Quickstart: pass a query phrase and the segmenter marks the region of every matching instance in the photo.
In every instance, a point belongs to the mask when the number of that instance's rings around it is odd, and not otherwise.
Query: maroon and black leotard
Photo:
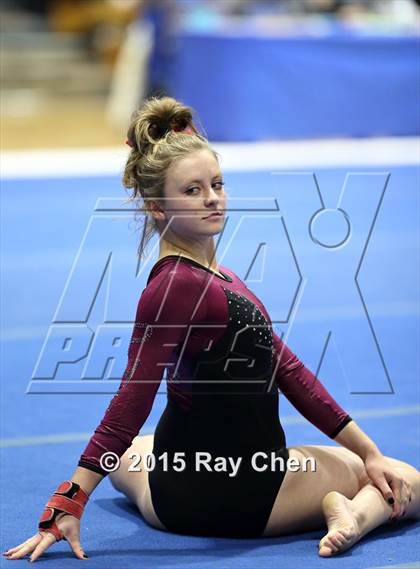
[[[233,271],[221,265],[221,276],[191,259],[174,254],[160,259],[153,267],[139,301],[128,354],[128,364],[119,388],[84,451],[78,465],[107,476],[100,464],[101,455],[109,450],[120,456],[126,451],[148,417],[165,368],[167,372],[167,405],[156,427],[153,452],[156,462],[149,474],[152,501],[157,516],[169,531],[191,535],[237,537],[262,536],[285,472],[268,467],[265,471],[258,471],[251,459],[258,451],[288,460],[288,453],[285,436],[279,419],[278,398],[279,389],[302,415],[328,436],[333,439],[352,418],[334,400],[318,380],[273,332],[270,318],[262,303]],[[231,457],[235,462],[241,457],[239,470],[234,477],[229,469],[216,472],[214,460],[218,457]],[[197,471],[197,455],[206,452],[211,456],[210,471],[202,466]],[[184,463],[175,460],[181,456]],[[165,455],[167,460],[157,460]]]

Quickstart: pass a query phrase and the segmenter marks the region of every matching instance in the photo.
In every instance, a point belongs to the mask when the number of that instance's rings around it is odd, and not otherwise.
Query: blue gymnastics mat
[[[384,453],[420,467],[419,388],[419,171],[413,166],[383,168],[321,169],[311,172],[228,172],[225,177],[230,202],[236,209],[219,245],[218,262],[232,269],[264,301],[276,330],[304,362],[374,441]],[[1,292],[2,320],[1,360],[2,504],[2,551],[32,536],[46,500],[61,481],[71,476],[88,439],[100,421],[124,370],[124,347],[130,332],[137,302],[157,253],[138,271],[136,253],[138,237],[131,213],[111,205],[120,203],[123,193],[117,176],[100,177],[16,179],[3,181],[1,247],[3,268]],[[216,568],[231,569],[339,567],[343,569],[419,567],[420,523],[407,521],[375,530],[348,552],[327,560],[318,557],[318,542],[325,530],[281,537],[248,540],[189,537],[162,532],[148,526],[133,505],[106,480],[93,493],[81,522],[81,542],[89,557],[88,568]],[[63,326],[80,326],[89,305],[89,326],[100,326],[106,319],[117,322],[123,338],[122,349],[112,363],[104,359],[100,347],[86,369],[86,360],[52,367],[54,351],[49,334]],[[335,444],[303,419],[282,396],[279,411],[289,444]],[[37,563],[63,568],[79,564],[64,541],[53,546]],[[142,433],[152,433],[166,402],[164,381]],[[1,567],[18,566],[27,561],[2,561]],[[94,296],[94,282],[102,284]]]

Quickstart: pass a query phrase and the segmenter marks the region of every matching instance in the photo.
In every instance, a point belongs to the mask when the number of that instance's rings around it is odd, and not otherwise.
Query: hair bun
[[[191,108],[170,97],[156,98],[158,97],[151,97],[145,101],[144,105],[138,110],[133,113],[127,135],[127,139],[132,143],[133,148],[139,150],[146,151],[147,147],[155,144],[167,134],[171,131],[181,131],[189,126],[196,132],[197,132],[193,124]]]

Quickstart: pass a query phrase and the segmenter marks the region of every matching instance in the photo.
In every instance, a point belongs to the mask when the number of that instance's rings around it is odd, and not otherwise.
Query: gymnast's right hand
[[[69,542],[70,546],[77,558],[84,559],[88,557],[84,552],[80,543],[80,521],[85,505],[89,498],[79,485],[71,481],[67,480],[60,485],[47,503],[39,522],[39,532],[19,545],[3,553],[7,559],[20,559],[28,554],[30,555],[29,561],[34,561],[39,557],[54,543],[63,539]]]
[[[39,532],[19,545],[3,553],[6,559],[14,560],[22,558],[30,554],[30,561],[34,561],[39,557],[53,544],[57,541],[54,535],[49,532]],[[57,516],[56,521],[57,526],[63,534],[63,539],[69,542],[71,548],[78,559],[87,559],[88,556],[84,553],[80,543],[80,520],[73,516],[65,513],[62,513]]]

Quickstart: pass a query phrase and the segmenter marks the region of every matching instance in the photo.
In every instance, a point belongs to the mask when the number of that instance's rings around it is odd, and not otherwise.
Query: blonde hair
[[[136,205],[136,211],[144,219],[143,232],[138,251],[140,261],[144,254],[147,244],[158,229],[155,218],[148,214],[150,207],[149,200],[155,200],[159,203],[165,201],[164,190],[167,171],[172,162],[198,150],[207,149],[218,159],[218,155],[211,147],[206,137],[199,132],[193,122],[193,112],[191,108],[170,97],[157,98],[151,97],[145,101],[141,108],[137,110],[132,114],[127,134],[128,144],[132,147],[125,167],[123,178],[123,185],[128,189],[133,189],[132,194],[127,201],[134,201]],[[189,133],[182,132],[185,128],[189,128]]]

